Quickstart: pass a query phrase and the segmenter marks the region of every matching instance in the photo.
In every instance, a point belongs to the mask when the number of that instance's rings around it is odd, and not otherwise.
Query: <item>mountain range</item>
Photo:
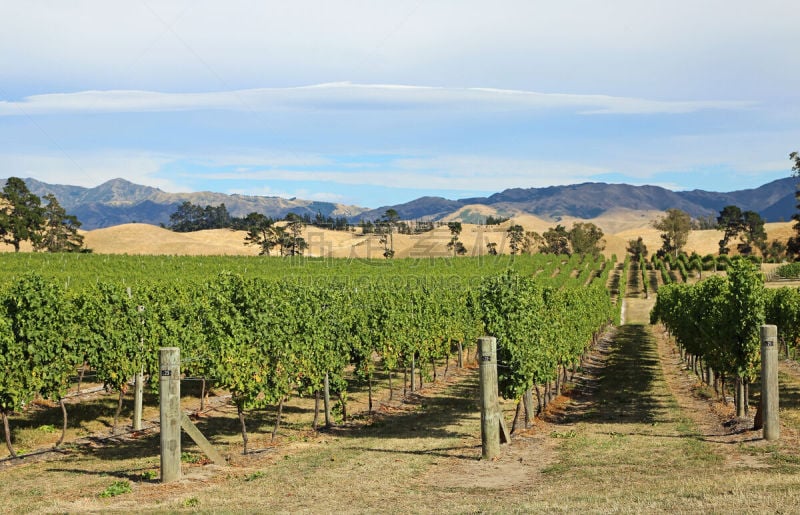
[[[420,219],[437,220],[456,217],[465,222],[481,222],[487,211],[498,216],[513,216],[520,213],[526,213],[553,220],[566,216],[588,219],[596,217],[608,211],[621,208],[639,211],[661,211],[671,208],[680,208],[694,217],[716,215],[726,205],[736,205],[742,209],[756,211],[768,222],[788,221],[796,211],[794,195],[798,179],[785,177],[756,188],[723,193],[698,190],[676,192],[657,186],[635,186],[624,184],[590,183],[540,188],[512,188],[489,196],[452,200],[440,197],[421,197],[409,202],[370,209],[327,202],[207,192],[187,193],[168,193],[156,188],[135,184],[122,179],[114,179],[93,188],[48,184],[32,179],[24,179],[29,190],[39,196],[54,194],[66,211],[82,221],[82,228],[89,230],[133,222],[168,226],[170,216],[185,200],[200,206],[224,204],[232,216],[244,216],[254,211],[273,217],[282,217],[289,213],[345,217],[352,221],[379,219],[388,209],[395,209],[402,219],[411,220]]]
[[[76,216],[82,224],[82,229],[90,230],[134,222],[168,226],[170,222],[170,217],[185,200],[200,206],[224,204],[231,215],[242,217],[252,212],[262,213],[274,217],[283,217],[290,212],[314,216],[319,212],[326,216],[352,218],[365,209],[333,203],[274,197],[216,193],[212,192],[169,193],[157,188],[135,184],[123,179],[113,179],[93,188],[48,184],[29,178],[24,180],[31,192],[41,197],[47,194],[53,194],[68,213]],[[5,180],[0,180],[0,184],[5,184]]]

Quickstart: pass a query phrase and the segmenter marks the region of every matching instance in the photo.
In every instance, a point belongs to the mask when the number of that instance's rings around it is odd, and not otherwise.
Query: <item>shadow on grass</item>
[[[475,452],[476,445],[470,444],[441,447],[441,440],[449,440],[465,438],[475,438],[476,434],[459,431],[459,424],[467,417],[479,418],[478,395],[478,373],[472,373],[457,384],[451,384],[434,396],[418,397],[410,397],[403,406],[406,412],[384,416],[378,413],[371,425],[357,427],[335,427],[329,431],[339,437],[350,438],[354,441],[370,439],[430,439],[433,447],[422,449],[397,449],[375,448],[365,445],[353,445],[347,448],[353,450],[386,453],[429,455],[471,460],[479,459]]]
[[[157,473],[154,473],[154,467],[140,467],[135,469],[129,469],[122,471],[108,471],[92,470],[84,468],[56,468],[46,469],[47,472],[63,474],[72,474],[81,476],[90,475],[94,475],[100,477],[106,476],[115,478],[124,479],[138,483],[150,483],[152,484],[161,483]]]
[[[97,425],[104,426],[110,430],[117,403],[117,398],[114,394],[101,396],[90,399],[85,399],[78,402],[72,401],[67,403],[68,421],[69,427],[74,428],[78,427],[91,431],[97,431]],[[39,405],[21,414],[11,417],[12,433],[20,430],[41,428],[45,426],[52,426],[59,429],[63,423],[61,408],[57,405],[50,407]],[[132,411],[132,399],[129,405]],[[123,409],[128,407],[124,402]]]
[[[781,375],[779,387],[779,401],[781,409],[800,410],[800,385],[792,381],[790,377]],[[757,402],[760,402],[760,396],[756,397]]]
[[[627,283],[627,288],[626,297],[638,297],[641,293],[640,277],[641,275],[638,262],[632,262],[628,272]]]
[[[410,395],[397,413],[387,415],[380,412],[372,416],[356,414],[356,418],[369,418],[373,423],[364,425],[360,423],[335,427],[327,431],[354,440],[365,438],[406,438],[410,439],[476,437],[447,428],[456,424],[464,416],[478,416],[478,397],[477,374],[473,373],[459,383],[442,387],[440,375],[436,393],[431,396]],[[112,393],[93,396],[68,405],[70,428],[81,428],[91,432],[91,436],[68,442],[65,446],[71,454],[89,456],[106,461],[158,457],[160,443],[158,433],[136,433],[131,431],[130,419],[133,409],[132,395],[125,395],[117,435],[110,434],[111,421],[117,406],[117,395]],[[194,423],[213,445],[227,446],[233,441],[240,441],[241,427],[234,407],[227,404],[207,409],[201,417],[192,419]],[[11,419],[12,431],[28,430],[47,426],[49,431],[61,427],[61,408],[42,406]],[[264,409],[246,411],[247,430],[250,435],[270,433],[275,425],[277,406],[270,406]],[[303,417],[289,416],[310,414],[314,409],[295,405],[290,402],[283,406],[282,431],[308,431],[310,427]],[[182,384],[182,403],[199,406],[200,385],[190,383],[186,385]],[[158,396],[147,390],[144,401],[145,406],[158,406]],[[367,382],[353,381],[348,389],[350,393],[368,389]],[[191,449],[194,443],[183,433],[182,445]],[[430,450],[430,454],[458,449],[443,449],[441,442],[436,442],[440,448]],[[120,472],[119,477],[131,479],[129,471]],[[387,379],[384,374],[376,374],[375,382]],[[402,389],[402,376],[394,376]],[[145,429],[156,421],[145,420]],[[439,362],[439,373],[443,373],[443,365]],[[432,386],[430,379],[426,383],[426,389]],[[47,448],[43,453],[53,452]]]
[[[622,280],[622,265],[618,264],[611,272],[609,282],[607,286],[610,292],[612,297],[619,297],[620,293],[620,289]]]
[[[345,449],[378,453],[399,454],[404,454],[424,456],[434,456],[446,458],[453,458],[471,461],[480,461],[481,457],[480,453],[482,448],[480,444],[476,445],[464,446],[442,447],[418,450],[405,450],[356,447],[345,447]],[[455,454],[447,451],[463,451],[468,449],[473,450],[472,454]]]
[[[660,394],[656,384],[661,374],[660,363],[654,341],[644,325],[630,324],[619,328],[610,348],[602,350],[599,358],[586,364],[587,375],[578,379],[576,386],[578,393],[568,405],[551,413],[551,422],[572,424],[580,422],[599,423],[655,423],[674,422],[667,408],[674,400],[666,393]]]
[[[781,412],[800,411],[800,385],[794,377],[781,371],[779,374],[779,407]],[[761,401],[761,381],[759,380],[750,385],[750,411],[753,412],[757,409]],[[781,424],[785,424],[790,423],[791,417],[781,417]],[[800,425],[794,425],[794,429],[800,429]]]

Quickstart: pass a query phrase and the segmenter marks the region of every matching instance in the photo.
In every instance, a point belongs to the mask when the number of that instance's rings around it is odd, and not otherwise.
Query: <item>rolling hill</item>
[[[85,232],[85,244],[96,254],[203,255],[258,255],[258,248],[244,245],[245,232],[222,229],[201,231],[190,233],[178,233],[147,224],[125,224],[117,226]],[[363,236],[356,233],[307,227],[303,235],[310,244],[306,256],[357,259],[371,258],[382,259],[383,248],[376,235]],[[660,233],[650,225],[650,220],[632,211],[627,220],[604,217],[587,220],[604,229],[605,248],[603,254],[609,257],[614,253],[620,258],[625,255],[627,242],[641,236],[650,251],[655,252],[661,245]],[[395,234],[394,241],[397,258],[417,258],[446,257],[452,255],[446,246],[451,234],[446,226],[430,232],[412,236]],[[483,226],[465,223],[460,238],[470,256],[486,255],[486,243],[495,242],[500,253],[509,253],[506,229],[511,222],[498,226]],[[715,230],[691,231],[685,250],[703,255],[717,252],[722,232]],[[793,235],[792,222],[766,223],[768,238],[784,240]],[[512,220],[530,230],[542,232],[554,225],[532,215],[525,215]],[[14,251],[11,246],[0,245],[0,252]],[[26,244],[22,250],[31,250]]]
[[[509,216],[525,213],[556,221],[564,217],[590,219],[618,209],[637,211],[664,211],[670,208],[682,209],[695,218],[716,214],[727,205],[737,205],[744,211],[748,210],[757,211],[768,223],[789,220],[795,211],[794,195],[797,179],[785,178],[768,183],[758,188],[724,193],[697,190],[676,192],[657,186],[634,186],[623,184],[589,183],[541,188],[514,188],[485,197],[468,198],[454,201],[437,197],[423,197],[407,203],[383,207],[359,213],[364,219],[377,219],[388,209],[395,209],[403,219],[416,219],[429,218],[437,220],[470,206],[487,206],[494,214]]]

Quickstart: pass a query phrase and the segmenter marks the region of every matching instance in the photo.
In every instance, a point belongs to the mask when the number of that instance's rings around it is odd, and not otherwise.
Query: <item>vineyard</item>
[[[6,428],[9,416],[39,397],[60,403],[68,425],[64,397],[78,369],[89,368],[108,390],[118,392],[120,408],[131,377],[158,378],[158,347],[179,347],[185,375],[206,385],[229,392],[239,414],[245,454],[248,450],[245,412],[273,406],[280,412],[292,396],[335,396],[346,420],[348,378],[368,382],[370,413],[372,409],[372,380],[378,366],[388,375],[390,398],[394,395],[394,375],[398,371],[413,381],[418,374],[420,384],[437,376],[437,365],[457,350],[459,359],[485,330],[498,336],[505,367],[501,375],[504,396],[520,398],[524,392],[546,386],[538,401],[541,407],[551,398],[550,382],[559,383],[568,366],[574,368],[597,334],[616,317],[605,286],[613,263],[592,258],[547,256],[486,259],[345,263],[322,260],[238,259],[197,259],[27,255],[6,257],[0,324],[5,374],[0,379],[0,406]],[[6,439],[10,454],[16,455],[10,438]],[[112,424],[116,429],[119,408]]]
[[[0,341],[3,347],[0,398],[10,454],[20,441],[19,458],[3,460],[14,480],[0,489],[14,511],[68,511],[151,508],[160,511],[199,509],[234,511],[382,510],[372,496],[389,499],[398,511],[431,511],[449,503],[445,511],[597,511],[657,511],[725,509],[774,510],[796,501],[800,423],[800,366],[781,365],[781,418],[789,428],[785,442],[766,445],[752,430],[752,407],[758,403],[758,324],[777,323],[784,355],[795,355],[800,323],[800,296],[794,288],[765,288],[758,268],[744,260],[713,262],[701,259],[624,260],[549,255],[394,261],[254,258],[197,258],[27,254],[0,256]],[[197,414],[199,427],[230,462],[224,473],[214,472],[197,453],[187,452],[182,485],[167,491],[157,486],[157,350],[167,346],[180,347],[185,390],[182,405]],[[514,441],[496,462],[481,464],[474,357],[476,338],[486,333],[498,338],[498,374],[505,415],[514,429]],[[31,448],[29,435],[62,416],[67,435],[57,456],[27,463],[46,448]],[[146,430],[130,432],[130,390],[138,373],[146,379]],[[84,372],[87,383],[106,387],[103,391],[75,396]],[[105,428],[100,437],[73,439],[77,428]],[[259,493],[242,500],[240,489]]]

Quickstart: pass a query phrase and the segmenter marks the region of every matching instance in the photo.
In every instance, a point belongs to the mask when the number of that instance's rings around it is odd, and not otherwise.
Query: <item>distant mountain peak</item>
[[[458,219],[457,213],[468,205],[472,207],[463,215],[477,221],[481,212],[504,213],[526,213],[553,220],[566,216],[589,219],[616,209],[643,211],[663,211],[669,208],[679,208],[696,217],[718,213],[725,205],[736,205],[743,209],[757,211],[768,221],[789,220],[795,211],[796,178],[780,179],[756,188],[725,193],[697,190],[677,192],[653,185],[638,186],[592,182],[540,188],[510,188],[486,197],[468,198],[456,200],[433,196],[424,196],[406,203],[367,210],[359,207],[301,199],[207,192],[185,193],[168,193],[156,188],[137,184],[117,177],[94,188],[48,184],[32,179],[26,179],[29,189],[40,197],[50,193],[54,194],[69,213],[77,216],[87,230],[132,222],[168,225],[170,215],[185,201],[204,206],[225,204],[232,216],[243,216],[255,211],[273,217],[283,217],[290,211],[302,215],[344,216],[352,221],[380,219],[388,209],[393,209],[405,220],[445,220]],[[487,206],[480,210],[474,206]]]

